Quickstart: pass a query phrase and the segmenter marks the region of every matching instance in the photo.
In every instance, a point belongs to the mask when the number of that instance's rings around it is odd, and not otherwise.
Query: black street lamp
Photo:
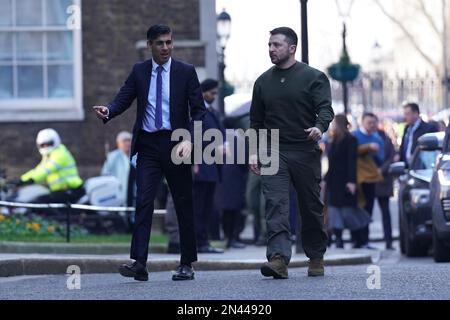
[[[449,102],[450,80],[449,72],[448,47],[448,9],[447,2],[444,0],[442,2],[442,12],[443,28],[442,32],[443,42],[442,40],[443,46],[442,58],[443,64],[443,77],[442,81],[443,89],[443,105],[442,109],[446,109],[450,107]]]
[[[342,39],[343,47],[340,59],[338,63],[333,64],[328,68],[328,72],[333,79],[341,82],[343,90],[343,95],[344,113],[348,114],[349,110],[348,103],[348,88],[347,83],[353,81],[359,76],[360,66],[356,64],[352,64],[347,50],[346,41],[347,30],[345,20],[344,18],[343,26]],[[336,2],[340,15],[345,18],[348,17],[354,0],[344,1],[336,0]],[[346,11],[344,12],[341,8],[341,4],[346,3]]]
[[[224,103],[224,99],[226,95],[225,67],[225,51],[226,45],[230,36],[231,28],[231,16],[224,10],[218,15],[217,20],[217,31],[219,58],[219,111],[223,116],[225,112]]]
[[[309,64],[309,49],[308,36],[307,13],[307,4],[308,0],[300,0],[301,14],[301,40],[302,56],[301,58],[303,63]],[[296,253],[304,253],[303,245],[301,235],[301,216],[297,213],[298,223],[297,223],[296,246]]]
[[[370,92],[371,100],[369,105],[373,109],[370,111],[375,112],[383,109],[383,73],[380,66],[382,59],[382,50],[380,44],[376,41],[372,48],[371,56],[371,61],[373,70],[371,71],[372,75],[370,79]]]
[[[307,4],[308,0],[300,0],[301,8],[301,36],[302,56],[302,60],[305,64],[309,64],[309,51],[308,38],[307,17]]]

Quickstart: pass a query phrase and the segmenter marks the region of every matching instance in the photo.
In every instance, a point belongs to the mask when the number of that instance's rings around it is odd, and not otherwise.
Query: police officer
[[[83,181],[79,176],[75,160],[67,148],[63,145],[57,132],[53,129],[44,129],[39,132],[36,139],[37,146],[42,158],[41,162],[33,169],[27,172],[20,177],[20,183],[24,184],[41,183],[45,182],[48,186],[51,192],[47,195],[40,196],[33,202],[42,203],[76,203],[85,193],[83,186]]]

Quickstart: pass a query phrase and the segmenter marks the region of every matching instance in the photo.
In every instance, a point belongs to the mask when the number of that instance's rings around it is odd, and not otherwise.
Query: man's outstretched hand
[[[251,155],[250,155],[249,159],[249,163],[250,169],[254,174],[259,175],[261,174],[258,158],[259,157],[255,154]]]
[[[94,106],[93,108],[96,113],[96,115],[99,119],[104,120],[108,118],[109,114],[109,109],[105,106]]]
[[[312,128],[305,129],[304,131],[309,134],[308,138],[313,140],[315,141],[319,141],[321,139],[322,135],[322,134],[321,130],[316,127],[312,127]]]
[[[178,144],[177,148],[176,153],[180,158],[189,158],[190,155],[192,150],[192,143],[189,141],[185,140]]]

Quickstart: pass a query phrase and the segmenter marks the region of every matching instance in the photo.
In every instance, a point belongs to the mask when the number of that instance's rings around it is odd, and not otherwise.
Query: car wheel
[[[405,231],[403,230],[403,226],[402,209],[400,203],[402,203],[402,202],[399,198],[398,214],[399,228],[400,248],[400,252],[403,254],[405,254]]]
[[[443,241],[438,238],[437,233],[435,228],[433,226],[433,253],[435,262],[450,262],[450,247],[447,247]]]
[[[411,237],[408,223],[405,223],[405,225],[406,229],[404,233],[404,237],[405,253],[407,257],[422,257],[427,255],[428,251],[428,246],[420,242],[412,236]]]
[[[399,232],[400,248],[401,253],[404,254],[406,253],[405,246],[405,233],[403,229],[403,225],[400,217],[399,230],[400,228]]]

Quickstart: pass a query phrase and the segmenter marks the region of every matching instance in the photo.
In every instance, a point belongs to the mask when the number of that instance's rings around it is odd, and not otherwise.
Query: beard
[[[273,59],[271,56],[271,59],[272,63],[278,66],[283,64],[289,60],[289,54],[282,54],[284,55],[275,56]]]

